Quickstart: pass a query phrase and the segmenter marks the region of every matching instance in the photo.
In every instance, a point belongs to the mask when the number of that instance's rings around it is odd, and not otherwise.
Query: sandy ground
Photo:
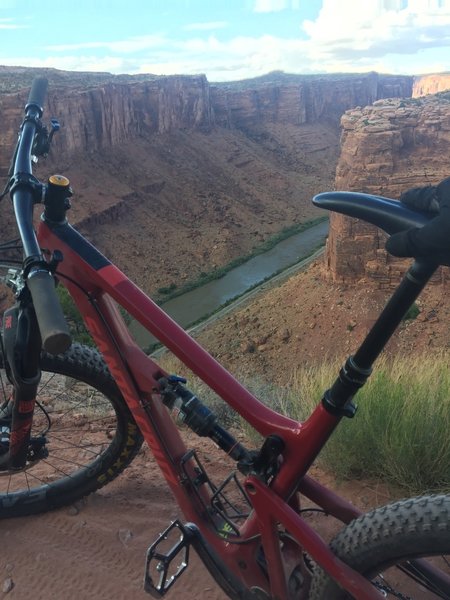
[[[142,590],[146,550],[162,530],[179,515],[173,499],[147,448],[143,448],[130,467],[113,483],[74,505],[44,515],[0,521],[2,548],[0,559],[0,599],[17,600],[63,600],[142,599],[150,597]],[[239,362],[242,371],[263,372],[274,380],[284,380],[302,355],[307,362],[321,354],[323,341],[341,342],[341,355],[345,356],[349,342],[353,346],[364,335],[378,300],[370,289],[346,289],[333,284],[325,284],[318,274],[317,264],[309,272],[297,274],[281,287],[267,292],[248,305],[229,315],[200,334],[200,338],[226,365],[234,367]],[[416,321],[401,328],[393,349],[403,353],[412,349],[448,349],[448,318],[450,309],[445,288],[435,287],[420,305],[420,314]],[[218,588],[194,553],[189,568],[165,598],[189,600],[224,600],[226,596]],[[365,509],[389,502],[389,495],[383,486],[372,482],[355,482],[338,485],[331,476],[315,471],[319,479]],[[207,472],[219,484],[230,469],[221,454],[210,453]],[[319,526],[326,538],[336,531],[336,524],[327,520]],[[188,447],[199,443],[191,439]],[[304,353],[296,352],[298,346],[303,348]]]
[[[23,600],[30,598],[37,600],[84,600],[123,599],[138,600],[151,597],[143,589],[144,564],[147,548],[170,522],[180,516],[172,496],[147,448],[143,447],[133,463],[119,478],[104,488],[71,506],[41,515],[5,520],[0,523],[2,550],[0,561],[0,599]],[[165,597],[169,600],[179,599],[188,600],[224,600],[227,596],[219,590],[195,553],[191,553],[191,561],[188,569]],[[356,482],[337,485],[331,476],[314,469],[315,475],[327,485],[337,486],[341,494],[365,508],[386,503],[389,497],[385,487],[371,482]],[[217,484],[229,472],[229,463],[219,452],[209,448],[207,468],[209,474]],[[318,528],[327,538],[335,533],[340,526],[330,518],[312,517],[318,520]],[[193,436],[187,435],[189,446],[199,448]]]
[[[178,514],[173,498],[147,449],[144,449],[124,474],[108,486],[71,506],[42,515],[6,520],[0,523],[2,550],[0,562],[0,598],[11,600],[24,600],[31,597],[36,600],[109,599],[142,599],[152,597],[143,591],[143,582],[146,550],[159,534]],[[176,598],[222,600],[227,597],[215,588],[214,582],[193,552],[192,561],[187,571],[166,596],[168,600]]]

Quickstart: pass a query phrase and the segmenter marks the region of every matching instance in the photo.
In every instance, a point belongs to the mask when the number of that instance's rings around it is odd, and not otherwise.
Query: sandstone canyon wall
[[[309,202],[312,195],[332,185],[338,150],[339,118],[346,109],[371,103],[379,98],[395,96],[411,96],[413,78],[376,75],[294,76],[277,73],[253,80],[223,84],[210,84],[204,76],[138,77],[2,68],[0,72],[0,118],[3,125],[0,140],[0,176],[5,175],[32,76],[44,74],[50,81],[50,92],[44,117],[59,117],[62,127],[55,139],[50,158],[38,164],[37,176],[44,177],[50,172],[64,172],[71,180],[76,193],[69,219],[147,291],[191,279],[248,252],[282,228],[318,215]],[[0,237],[10,236],[11,222],[9,206],[5,203],[2,212]]]
[[[212,84],[211,95],[216,124],[227,127],[246,129],[270,122],[280,122],[298,125],[325,120],[338,124],[342,113],[350,106],[367,105],[380,98],[393,97],[411,97],[413,78],[406,76],[384,76],[373,73],[350,75],[297,76],[275,73],[259,78],[234,83]]]
[[[403,191],[412,187],[436,183],[450,175],[450,93],[443,93],[420,98],[397,100],[381,100],[365,108],[346,112],[342,118],[341,152],[336,172],[336,189],[360,191],[398,198]],[[406,268],[406,262],[389,256],[384,249],[386,237],[380,230],[361,221],[332,213],[326,258],[329,274],[336,281],[355,281],[366,278],[376,282],[379,287],[392,288]],[[439,275],[445,277],[445,271]]]
[[[215,126],[240,129],[246,129],[272,122],[298,125],[328,120],[337,124],[343,112],[350,107],[369,104],[382,97],[411,97],[413,77],[380,76],[374,73],[360,75],[322,76],[299,76],[279,74],[228,84],[210,84],[204,75],[155,77],[147,81],[130,79],[123,81],[119,77],[98,83],[90,80],[87,86],[80,77],[64,80],[49,71],[45,73],[50,80],[51,90],[44,114],[58,116],[62,126],[61,133],[55,137],[55,149],[59,156],[79,151],[93,151],[114,146],[141,136],[166,133],[176,130],[199,130],[208,131]],[[9,94],[7,84],[0,85],[0,117],[4,127],[0,145],[0,164],[5,164],[6,153],[11,148],[27,95],[27,90],[16,90],[19,86],[13,78],[8,84],[14,92]],[[0,82],[4,74],[0,69]]]
[[[431,74],[414,77],[412,96],[414,97],[418,97],[445,91],[450,89],[450,73],[439,73],[437,74]]]
[[[151,81],[129,82],[108,82],[87,87],[82,85],[52,85],[44,109],[46,117],[57,116],[62,126],[54,142],[54,152],[60,156],[68,156],[77,151],[90,152],[119,145],[138,137],[166,133],[174,130],[185,129],[209,130],[213,124],[212,109],[209,96],[209,84],[204,76],[191,77],[175,76],[159,78]],[[27,97],[27,89],[17,92],[0,94],[0,117],[4,126],[3,135],[0,142],[0,164],[5,164],[6,153],[10,151]]]

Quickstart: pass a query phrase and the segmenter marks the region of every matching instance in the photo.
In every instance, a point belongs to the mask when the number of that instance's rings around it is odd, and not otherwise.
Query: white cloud
[[[264,13],[279,12],[286,9],[299,10],[301,0],[254,0],[253,11],[257,13]]]
[[[89,49],[99,49],[104,48],[115,53],[123,53],[127,54],[160,47],[168,43],[166,36],[156,34],[131,38],[123,40],[111,41],[96,41],[73,44],[48,45],[45,49],[51,52],[61,52],[82,50]]]
[[[210,81],[234,80],[258,76],[273,70],[282,70],[293,73],[360,72],[375,70],[387,73],[414,74],[450,70],[450,0],[366,0],[362,3],[354,0],[323,0],[323,6],[316,20],[303,22],[302,27],[307,36],[286,38],[269,35],[255,37],[239,36],[227,39],[211,33],[226,22],[190,23],[192,37],[186,40],[175,39],[161,33],[113,41],[93,41],[85,43],[48,46],[47,51],[50,57],[40,62],[33,59],[0,59],[0,64],[27,64],[31,66],[51,66],[66,70],[107,71],[117,73],[192,74],[205,73]],[[255,9],[278,10],[284,7],[297,5],[297,0],[256,0],[252,5]]]
[[[283,10],[287,7],[287,0],[255,0],[253,10],[258,13],[262,13],[277,12]]]
[[[191,31],[195,30],[200,31],[207,31],[221,29],[228,27],[228,23],[224,21],[217,21],[215,22],[207,22],[193,23],[185,25],[183,29],[187,31]]]
[[[16,24],[18,23],[13,22],[13,19],[9,18],[0,18],[0,29],[5,30],[9,30],[22,29],[26,27],[27,26]]]
[[[316,21],[304,21],[302,27],[308,36],[312,54],[317,57],[330,58],[343,61],[344,65],[362,57],[381,57],[390,54],[415,54],[424,49],[435,47],[450,47],[450,1],[428,0],[372,0],[366,0],[360,3],[353,0],[340,0],[338,4],[333,0],[324,0],[321,10]]]
[[[189,74],[206,73],[210,81],[235,80],[254,77],[280,68],[292,72],[311,72],[308,62],[305,58],[305,43],[300,40],[284,40],[271,36],[263,36],[258,38],[244,37],[236,37],[226,41],[221,41],[211,35],[208,39],[192,39],[182,43],[172,43],[170,49],[166,48],[152,55],[152,60],[144,60],[141,65],[140,72],[149,72],[157,74],[184,73]]]

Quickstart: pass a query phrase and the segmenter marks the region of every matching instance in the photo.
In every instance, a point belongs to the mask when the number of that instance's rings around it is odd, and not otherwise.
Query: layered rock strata
[[[412,96],[415,97],[419,97],[444,91],[450,90],[450,73],[439,73],[437,74],[431,74],[414,77]]]
[[[96,151],[124,143],[138,137],[169,133],[176,130],[191,130],[210,131],[213,126],[242,129],[274,123],[298,125],[323,121],[331,121],[336,124],[345,110],[357,105],[365,105],[384,97],[410,97],[412,92],[412,77],[380,76],[376,74],[329,76],[302,76],[278,74],[257,79],[227,84],[210,84],[204,76],[183,76],[151,77],[147,80],[100,77],[97,84],[90,78],[84,83],[79,74],[65,79],[52,71],[43,73],[50,79],[51,90],[45,112],[47,116],[57,116],[62,125],[61,134],[55,138],[55,148],[58,155],[69,155],[76,151]],[[18,90],[17,79],[25,76],[21,70],[15,78],[9,73],[9,79],[0,86],[0,118],[4,125],[0,142],[0,164],[5,164],[5,149],[10,149],[16,135],[28,89]],[[0,70],[0,84],[7,74]]]
[[[117,83],[109,82],[94,86],[52,86],[45,108],[46,117],[57,116],[61,124],[61,132],[55,137],[54,150],[60,156],[68,156],[78,151],[91,152],[123,144],[138,137],[186,129],[210,130],[213,124],[212,109],[209,94],[209,84],[204,76],[191,77],[175,76],[160,78],[150,81]],[[5,151],[11,148],[27,97],[27,90],[11,93],[0,94],[0,118],[4,125],[0,145],[0,163],[4,164]]]
[[[348,108],[370,104],[380,98],[395,96],[410,97],[414,78],[387,76],[377,74],[302,76],[273,73],[257,79],[224,84],[210,84],[204,76],[113,76],[106,74],[70,73],[50,70],[0,69],[0,117],[3,123],[0,141],[0,176],[5,176],[31,80],[36,75],[45,75],[51,82],[44,118],[59,117],[62,127],[55,140],[49,160],[38,167],[37,175],[44,178],[48,172],[63,172],[70,177],[76,192],[70,219],[97,243],[101,249],[148,290],[174,284],[226,263],[239,255],[250,253],[254,247],[284,227],[318,215],[310,206],[310,195],[331,185],[336,159],[340,117]],[[9,235],[12,227],[10,211],[4,210],[0,232]],[[138,268],[133,254],[152,257],[149,268]]]
[[[337,125],[343,112],[351,106],[372,104],[377,99],[391,97],[411,97],[413,78],[406,76],[384,76],[373,73],[350,75],[299,76],[276,73],[252,80],[211,85],[211,97],[215,116],[216,124],[231,128],[249,129],[262,124],[277,122],[298,125],[326,120]]]
[[[450,93],[442,93],[437,95],[414,99],[381,100],[368,107],[347,111],[342,118],[341,152],[336,172],[336,189],[367,192],[394,198],[398,198],[403,191],[413,187],[437,183],[450,174]],[[375,281],[380,288],[396,285],[408,262],[389,256],[384,249],[386,237],[384,233],[364,222],[334,213],[331,217],[330,233],[326,254],[328,273],[334,280],[345,282],[368,278]],[[444,277],[446,272],[441,272],[440,277]]]

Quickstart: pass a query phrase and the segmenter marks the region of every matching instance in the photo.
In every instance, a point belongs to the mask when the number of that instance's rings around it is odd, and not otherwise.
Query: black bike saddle
[[[429,215],[422,212],[412,210],[399,201],[376,195],[355,192],[341,191],[334,191],[317,194],[313,199],[313,204],[318,207],[360,219],[370,223],[380,228],[390,235],[415,227],[421,227],[430,221],[435,215]]]

